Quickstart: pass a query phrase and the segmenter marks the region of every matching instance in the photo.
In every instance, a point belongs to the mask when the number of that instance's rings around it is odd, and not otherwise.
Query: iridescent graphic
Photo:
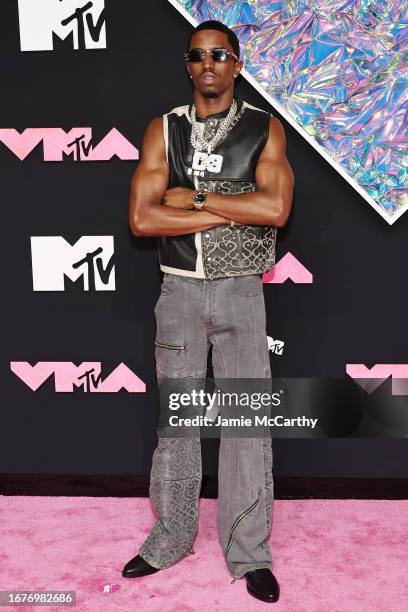
[[[408,1],[294,0],[270,2],[263,0],[242,1],[168,0],[194,25],[209,19],[218,19],[234,30],[240,41],[244,63],[243,75],[373,207],[391,225],[408,207],[408,157],[407,153],[408,135]]]

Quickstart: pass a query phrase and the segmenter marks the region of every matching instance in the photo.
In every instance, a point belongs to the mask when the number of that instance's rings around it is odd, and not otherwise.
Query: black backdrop
[[[0,473],[148,474],[156,439],[157,395],[154,370],[154,307],[159,294],[160,278],[155,239],[133,237],[128,227],[129,182],[137,161],[121,160],[79,162],[67,155],[62,162],[45,162],[41,143],[22,161],[0,142],[3,285],[1,305],[4,332],[1,347],[2,401]],[[406,318],[408,291],[405,284],[407,214],[390,227],[282,117],[287,137],[287,153],[297,179],[290,223],[278,232],[277,261],[289,251],[314,274],[314,284],[265,284],[269,336],[285,340],[284,355],[271,355],[274,376],[345,377],[345,363],[403,363],[407,361]],[[0,6],[1,85],[1,128],[56,128],[90,127],[96,144],[114,127],[139,150],[148,121],[192,99],[191,87],[183,69],[182,52],[191,27],[166,0],[105,2],[107,49],[77,51],[67,42],[50,51],[21,52],[17,1],[3,0]],[[407,441],[403,439],[282,439],[274,441],[274,474],[282,476],[404,477],[408,475]],[[65,291],[33,291],[30,236],[62,236],[72,245],[82,236],[114,236],[115,291],[84,291],[82,279],[74,284],[65,278]],[[86,393],[80,388],[71,393],[56,393],[52,377],[33,392],[9,369],[12,361],[42,362],[71,361],[77,365],[85,361],[101,361],[104,377],[122,361],[147,384],[147,393]],[[269,104],[243,79],[239,79],[237,93],[252,104],[269,110]],[[204,474],[217,473],[217,442],[204,440]]]

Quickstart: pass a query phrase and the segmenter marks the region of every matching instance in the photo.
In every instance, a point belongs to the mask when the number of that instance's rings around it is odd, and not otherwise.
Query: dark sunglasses
[[[236,60],[240,59],[233,53],[224,48],[215,48],[206,51],[202,49],[198,48],[192,48],[184,54],[185,59],[187,63],[192,63],[201,62],[205,57],[207,53],[210,53],[212,58],[216,62],[227,62],[231,55]]]

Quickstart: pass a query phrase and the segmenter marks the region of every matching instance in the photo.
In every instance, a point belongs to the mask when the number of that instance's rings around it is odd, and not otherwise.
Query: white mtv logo
[[[268,346],[268,350],[278,355],[282,355],[283,348],[284,346],[284,342],[279,340],[275,340],[271,337],[267,335]]]
[[[106,34],[104,4],[104,0],[45,0],[18,0],[19,11],[20,39],[21,51],[53,50],[53,33],[62,40],[72,35],[74,49],[95,49],[106,48]]]
[[[83,287],[85,291],[108,291],[115,290],[115,273],[113,260],[114,248],[113,236],[83,236],[72,246],[62,236],[39,236],[31,238],[32,271],[33,277],[33,291],[65,291],[65,276],[74,282],[83,277]]]

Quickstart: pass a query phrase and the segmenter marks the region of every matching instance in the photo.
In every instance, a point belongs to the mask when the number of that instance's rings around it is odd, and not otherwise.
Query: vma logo
[[[408,395],[408,364],[377,364],[370,368],[362,364],[346,364],[346,373],[358,383],[360,387],[370,394],[383,384],[389,378],[391,378],[391,391],[392,395]]]
[[[104,0],[91,0],[87,2],[83,0],[18,0],[20,35],[20,45],[22,51],[41,51],[52,50],[59,46],[66,46],[78,50],[106,48],[106,34]]]
[[[73,245],[69,244],[62,236],[39,236],[31,238],[31,247],[33,286],[34,291],[65,291],[65,278],[68,277],[74,284],[81,278],[84,291],[115,291],[115,274],[113,258],[114,252],[114,245],[113,236],[83,236]]]
[[[129,392],[146,392],[146,384],[123,363],[120,363],[103,381],[101,373],[101,362],[84,362],[78,366],[71,362],[39,362],[33,366],[27,362],[10,361],[10,369],[19,378],[33,391],[37,391],[53,374],[56,392],[73,392],[75,388],[81,388],[85,392],[90,393],[105,392],[114,393],[124,389]]]
[[[76,127],[67,132],[60,128],[26,128],[21,135],[15,128],[0,128],[0,141],[17,157],[22,161],[42,142],[44,161],[64,161],[64,156],[69,156],[76,161],[108,161],[115,155],[122,160],[132,160],[139,159],[139,152],[116,128],[112,128],[98,143],[92,141],[92,127]]]
[[[281,284],[289,280],[296,284],[313,284],[313,275],[307,268],[300,263],[298,259],[289,252],[288,252],[268,271],[263,274],[262,279],[263,283],[268,284]]]

